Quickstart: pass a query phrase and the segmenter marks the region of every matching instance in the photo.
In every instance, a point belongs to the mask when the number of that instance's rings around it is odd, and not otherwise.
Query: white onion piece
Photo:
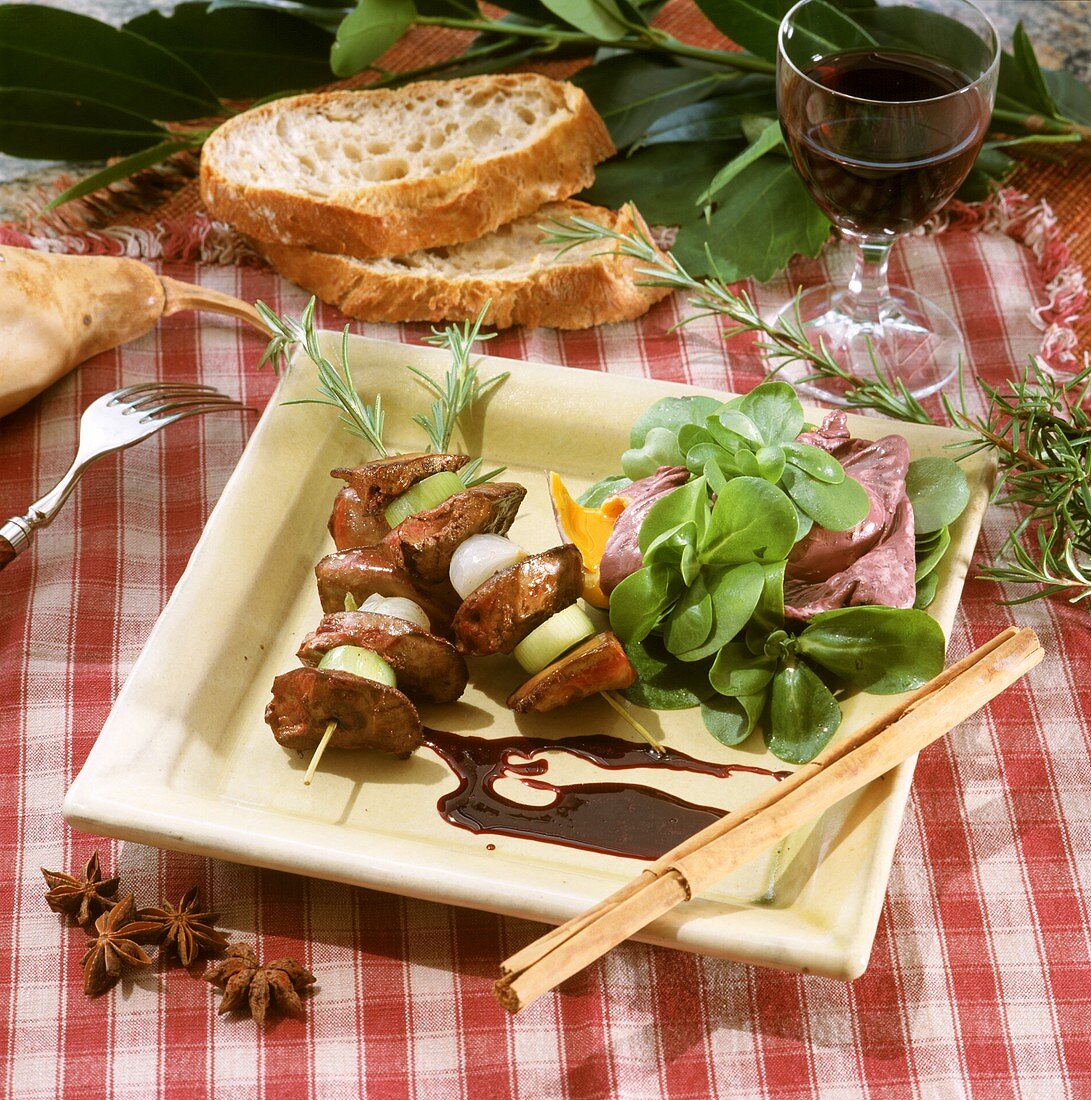
[[[387,597],[377,594],[372,594],[359,607],[359,611],[369,613],[389,616],[406,620],[426,630],[430,630],[430,622],[426,613],[416,602],[404,597]]]
[[[452,556],[449,574],[452,585],[463,601],[476,589],[493,575],[522,561],[528,556],[523,549],[506,537],[494,534],[478,534],[470,537],[460,544]]]
[[[430,630],[430,622],[426,612],[415,602],[405,597],[390,597],[382,600],[373,613],[399,618],[411,622],[425,630]]]

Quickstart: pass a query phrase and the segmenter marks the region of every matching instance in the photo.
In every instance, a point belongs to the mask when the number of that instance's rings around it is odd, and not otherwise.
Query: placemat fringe
[[[1043,281],[1046,301],[1030,311],[1032,322],[1044,333],[1040,359],[1052,371],[1070,371],[1076,367],[1079,338],[1074,329],[1089,301],[1085,273],[1071,255],[1070,238],[1065,236],[1049,203],[1044,198],[1036,202],[1025,193],[1004,187],[982,202],[970,204],[954,201],[922,227],[923,231],[934,232],[956,229],[978,232],[1001,232],[1027,247],[1033,255]]]

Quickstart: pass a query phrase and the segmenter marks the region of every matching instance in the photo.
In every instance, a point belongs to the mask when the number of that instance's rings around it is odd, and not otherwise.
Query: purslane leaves
[[[922,611],[865,606],[839,609],[817,614],[799,635],[797,652],[861,690],[874,694],[893,694],[920,687],[942,667],[946,643],[942,629],[935,620]]]
[[[650,407],[634,425],[626,458],[646,475],[658,461],[685,464],[693,473],[688,483],[661,496],[648,511],[638,537],[645,565],[615,588],[610,599],[611,624],[627,646],[642,679],[627,695],[637,705],[676,707],[700,705],[705,726],[722,744],[739,744],[760,724],[771,752],[797,764],[813,757],[832,737],[842,718],[834,687],[892,694],[917,687],[942,669],[945,641],[940,625],[923,611],[879,606],[854,607],[821,613],[804,626],[784,622],[784,568],[810,511],[827,530],[845,530],[864,519],[870,508],[870,497],[830,453],[799,439],[806,426],[797,394],[787,383],[769,382],[724,404],[702,397],[668,398]],[[947,527],[966,506],[965,478],[950,460],[936,457],[913,463],[910,496],[925,531],[917,541],[918,601],[931,602],[938,584],[934,571],[951,541]]]

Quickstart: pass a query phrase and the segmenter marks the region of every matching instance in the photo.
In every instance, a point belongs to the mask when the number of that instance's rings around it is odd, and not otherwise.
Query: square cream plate
[[[274,676],[296,666],[295,649],[321,616],[312,567],[333,548],[325,526],[337,487],[328,470],[368,459],[366,446],[343,431],[332,408],[283,402],[314,394],[314,367],[305,357],[297,362],[270,403],[63,807],[68,822],[85,831],[554,923],[578,914],[640,872],[643,862],[541,842],[470,832],[444,822],[435,804],[457,781],[428,748],[403,761],[370,752],[328,752],[311,788],[301,783],[306,761],[278,747],[262,717]],[[912,774],[910,761],[705,894],[648,927],[648,942],[754,963],[853,978],[867,964]],[[558,543],[543,471],[556,469],[577,491],[619,468],[631,424],[655,399],[698,391],[683,386],[485,357],[482,376],[509,369],[511,376],[465,424],[464,449],[509,468],[505,477],[529,488],[511,536],[532,553]],[[600,732],[632,738],[630,729],[598,697],[552,714],[517,718],[502,702],[522,677],[510,658],[475,660],[469,690],[459,703],[423,711],[428,726],[482,736],[556,736]],[[449,363],[442,351],[354,337],[350,347],[353,377],[364,396],[382,392],[391,451],[421,449],[423,434],[410,417],[428,406],[424,389],[405,368],[409,362],[439,379]],[[987,500],[992,471],[987,459],[966,462],[973,498],[953,533],[932,612],[949,632]],[[755,738],[737,750],[722,747],[705,732],[697,711],[639,712],[670,746],[704,759],[781,769]],[[690,801],[731,810],[773,780],[744,772],[725,779],[643,769],[623,773],[634,782],[660,786]],[[948,430],[851,417],[853,433],[872,438],[895,431],[907,436],[914,457],[938,453],[958,435]],[[587,782],[602,774],[567,754],[548,755],[552,782]],[[864,721],[888,702],[859,696],[846,706],[846,727]],[[518,779],[502,779],[499,788],[518,795]]]

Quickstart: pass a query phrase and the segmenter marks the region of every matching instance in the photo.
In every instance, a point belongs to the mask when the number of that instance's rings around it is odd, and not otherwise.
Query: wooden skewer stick
[[[313,754],[303,780],[304,785],[310,785],[322,757],[338,725],[337,720],[329,720],[323,735]]]
[[[604,691],[599,693],[602,697],[659,755],[663,755],[664,751],[662,744],[651,732],[630,713],[621,700],[615,697],[613,692]]]
[[[957,726],[1039,663],[1044,655],[1034,631],[1010,628],[912,694],[903,696],[884,714],[828,749],[774,788],[702,830],[649,866],[640,876],[590,910],[550,932],[505,961],[494,992],[501,1006],[515,1013],[683,901],[689,900],[855,791],[884,774]]]

